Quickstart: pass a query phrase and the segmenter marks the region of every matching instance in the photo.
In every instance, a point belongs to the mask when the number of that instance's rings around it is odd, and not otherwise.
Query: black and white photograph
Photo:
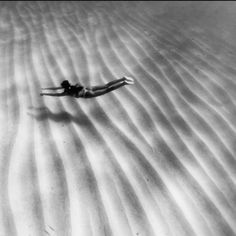
[[[0,236],[236,236],[236,2],[231,1],[0,1]]]

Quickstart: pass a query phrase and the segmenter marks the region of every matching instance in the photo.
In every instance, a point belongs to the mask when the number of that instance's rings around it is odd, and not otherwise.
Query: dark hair
[[[71,86],[68,80],[64,80],[61,84],[61,85],[63,88],[67,88]]]

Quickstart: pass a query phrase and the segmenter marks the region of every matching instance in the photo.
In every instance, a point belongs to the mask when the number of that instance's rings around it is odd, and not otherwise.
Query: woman
[[[90,98],[100,96],[126,85],[134,84],[134,80],[130,77],[123,77],[123,78],[112,81],[104,85],[100,86],[95,86],[88,88],[83,86],[79,84],[73,85],[70,84],[68,80],[64,80],[61,84],[61,87],[47,88],[42,89],[44,90],[53,90],[64,89],[64,91],[60,93],[40,93],[41,96],[47,95],[48,96],[70,96],[78,98]]]

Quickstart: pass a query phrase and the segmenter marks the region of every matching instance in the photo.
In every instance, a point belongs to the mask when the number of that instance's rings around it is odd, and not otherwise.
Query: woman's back
[[[78,84],[74,85],[72,85],[67,88],[66,87],[64,92],[66,93],[66,94],[71,96],[78,97],[79,93],[84,87],[82,85]]]

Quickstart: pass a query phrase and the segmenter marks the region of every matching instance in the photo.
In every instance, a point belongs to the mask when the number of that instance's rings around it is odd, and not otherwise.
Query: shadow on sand
[[[80,126],[89,126],[90,124],[86,115],[78,113],[78,116],[74,116],[69,113],[65,111],[60,112],[56,113],[52,112],[50,109],[45,106],[43,107],[30,107],[28,108],[30,112],[27,112],[28,115],[34,118],[38,121],[51,120],[55,122],[68,123],[74,123]]]

